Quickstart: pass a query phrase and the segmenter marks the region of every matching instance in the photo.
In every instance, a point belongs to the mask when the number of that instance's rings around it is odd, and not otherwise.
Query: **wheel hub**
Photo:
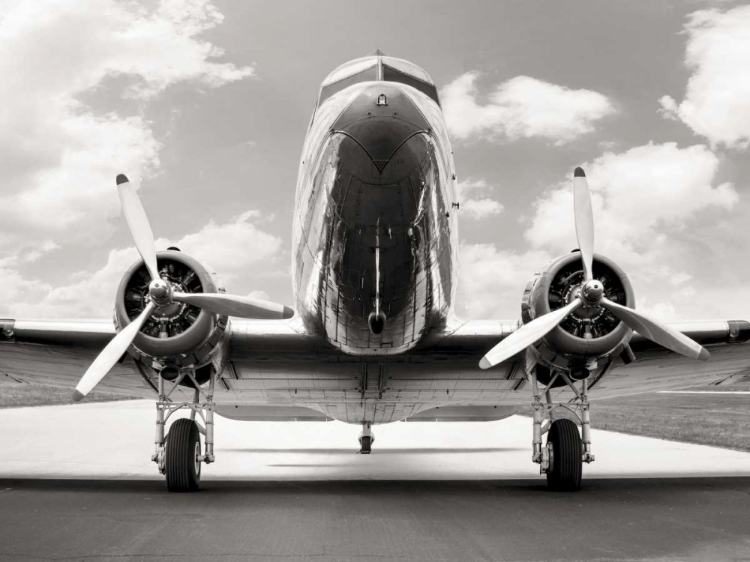
[[[195,443],[194,454],[194,459],[195,475],[200,476],[201,467],[200,458],[201,453],[200,440]]]

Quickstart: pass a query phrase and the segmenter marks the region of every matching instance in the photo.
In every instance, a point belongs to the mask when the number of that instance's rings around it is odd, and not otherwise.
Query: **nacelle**
[[[632,336],[632,330],[605,308],[598,306],[578,308],[533,346],[529,348],[539,363],[550,371],[561,370],[572,373],[574,378],[584,378],[589,374],[584,370],[595,366],[595,362],[621,352]],[[563,307],[577,298],[584,281],[584,275],[580,253],[575,251],[552,262],[532,279],[526,288],[522,302],[522,320],[525,325],[540,316]],[[604,297],[623,306],[634,307],[635,299],[632,286],[625,272],[612,261],[595,253],[593,263],[593,276],[601,282],[604,288]],[[541,383],[546,378],[543,373],[539,373]]]
[[[174,302],[157,309],[136,336],[128,351],[141,365],[159,372],[174,372],[187,368],[199,370],[213,362],[215,367],[220,370],[228,337],[228,317],[215,314],[186,303]],[[179,251],[170,250],[157,253],[157,265],[161,278],[166,280],[174,291],[188,293],[226,292],[215,274],[197,260]],[[148,304],[150,276],[143,262],[139,260],[126,271],[117,291],[114,314],[116,327],[120,330],[138,316]]]

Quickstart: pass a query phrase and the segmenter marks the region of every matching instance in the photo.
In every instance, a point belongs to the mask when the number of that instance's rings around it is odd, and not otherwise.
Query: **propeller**
[[[272,319],[289,318],[293,316],[293,310],[286,306],[264,300],[217,293],[190,293],[172,292],[173,300],[193,305],[210,311],[216,314],[255,319]]]
[[[602,307],[608,310],[626,325],[646,338],[674,352],[693,359],[708,360],[710,356],[708,351],[690,338],[670,327],[660,323],[633,309],[615,303],[604,297],[604,288],[601,282],[593,277],[594,229],[593,214],[589,187],[583,168],[577,167],[574,173],[574,213],[576,232],[584,270],[584,282],[575,298],[564,307],[539,317],[515,331],[490,350],[480,361],[479,366],[483,369],[487,369],[508,359],[543,337],[557,326],[574,311],[581,307]]]
[[[114,366],[126,351],[143,325],[157,307],[154,303],[150,302],[139,316],[118,333],[97,357],[80,380],[74,392],[74,400],[79,401],[85,397],[104,377]]]
[[[109,343],[89,367],[79,382],[74,393],[74,401],[80,401],[100,382],[119,360],[133,342],[142,327],[155,311],[176,301],[186,303],[219,315],[227,315],[252,319],[286,319],[294,316],[294,311],[289,307],[263,300],[222,293],[186,293],[175,291],[169,283],[159,275],[153,232],[142,204],[135,189],[126,176],[120,173],[116,179],[119,197],[125,218],[138,251],[145,264],[151,278],[148,288],[148,303],[139,316],[122,329]]]
[[[584,270],[585,282],[593,280],[593,275],[592,266],[593,262],[594,232],[593,213],[591,199],[588,184],[583,169],[579,167],[574,171],[574,210],[575,226],[578,243],[582,258]]]

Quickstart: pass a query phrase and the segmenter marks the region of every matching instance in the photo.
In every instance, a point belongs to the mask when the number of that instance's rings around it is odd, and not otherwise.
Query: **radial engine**
[[[140,368],[145,369],[153,376],[160,372],[167,380],[177,378],[180,369],[188,368],[195,369],[196,379],[200,384],[208,379],[211,367],[220,373],[225,359],[229,330],[228,316],[215,313],[188,303],[174,300],[156,309],[137,334],[128,351],[136,360]],[[157,251],[157,265],[162,281],[168,284],[171,292],[195,294],[200,293],[225,293],[224,288],[215,272],[194,258],[177,250]],[[115,322],[119,331],[139,316],[148,305],[152,297],[149,291],[150,275],[143,261],[139,260],[126,271],[117,290],[114,314]]]
[[[560,370],[568,372],[575,381],[588,377],[590,372],[606,365],[612,356],[621,355],[627,361],[631,354],[628,345],[634,331],[606,308],[598,306],[582,306],[574,311],[528,350],[537,363],[537,375],[543,384],[549,380],[551,371]],[[578,298],[585,285],[585,276],[579,251],[574,251],[551,262],[527,284],[522,301],[522,323],[527,324],[539,317],[564,307]],[[603,296],[611,301],[631,308],[635,308],[635,298],[631,283],[624,271],[608,258],[595,254],[593,260],[593,278],[601,283]]]

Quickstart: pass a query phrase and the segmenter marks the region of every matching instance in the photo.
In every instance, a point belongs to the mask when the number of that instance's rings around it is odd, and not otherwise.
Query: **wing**
[[[116,334],[112,320],[22,320],[0,319],[0,377],[9,382],[55,386],[73,389],[90,364]],[[241,349],[246,347],[256,361],[293,356],[297,359],[314,358],[320,342],[306,333],[299,322],[291,320],[255,320],[249,321],[233,321],[230,328],[235,346]],[[157,388],[153,373],[143,368],[126,354],[97,388],[125,396],[154,397]],[[229,368],[223,376],[231,377],[233,369]],[[309,372],[309,367],[300,367]]]
[[[523,363],[520,354],[489,370],[478,369],[478,361],[487,350],[517,329],[517,322],[501,321],[454,322],[427,338],[416,350],[397,356],[363,358],[344,355],[321,337],[306,332],[298,320],[232,320],[228,360],[215,389],[217,404],[223,405],[220,414],[239,419],[337,419],[353,422],[361,418],[362,403],[373,405],[376,424],[408,418],[443,419],[493,419],[505,416],[504,406],[521,404],[528,399]],[[750,324],[743,321],[672,323],[675,328],[709,348],[712,356],[708,362],[691,361],[636,336],[631,343],[638,359],[627,366],[618,357],[591,381],[591,398],[608,398],[724,381],[747,373],[750,366]],[[89,364],[116,333],[111,321],[44,321],[0,320],[0,375],[20,383],[45,384],[73,389]],[[102,389],[127,396],[155,397],[156,380],[127,355],[102,382]],[[462,405],[487,407],[489,412],[463,411]]]
[[[72,390],[88,367],[102,349],[115,336],[115,329],[111,320],[42,321],[32,320],[0,320],[0,376],[11,382],[66,387]],[[154,395],[154,387],[140,372],[132,360],[122,360],[114,368],[102,388],[112,393],[127,396],[149,397]]]
[[[708,361],[697,361],[686,358],[665,349],[635,333],[631,345],[637,359],[629,364],[624,364],[621,358],[617,358],[607,370],[590,383],[592,398],[612,398],[688,387],[698,385],[718,384],[740,379],[748,373],[750,366],[750,323],[738,320],[675,322],[669,325],[706,347],[712,355]]]
[[[685,358],[650,341],[636,333],[630,343],[637,359],[626,365],[620,357],[614,358],[611,364],[600,370],[590,382],[590,394],[592,398],[611,398],[709,384],[716,384],[741,378],[750,372],[750,322],[739,320],[718,320],[714,321],[692,321],[666,323],[671,327],[706,347],[711,353],[711,360],[704,362]],[[453,322],[434,343],[434,351],[452,357],[455,362],[462,357],[478,360],[488,350],[515,330],[518,324],[505,321],[482,321]],[[508,377],[519,381],[515,389],[520,390],[526,383],[521,367],[523,354],[518,354],[496,368]]]

